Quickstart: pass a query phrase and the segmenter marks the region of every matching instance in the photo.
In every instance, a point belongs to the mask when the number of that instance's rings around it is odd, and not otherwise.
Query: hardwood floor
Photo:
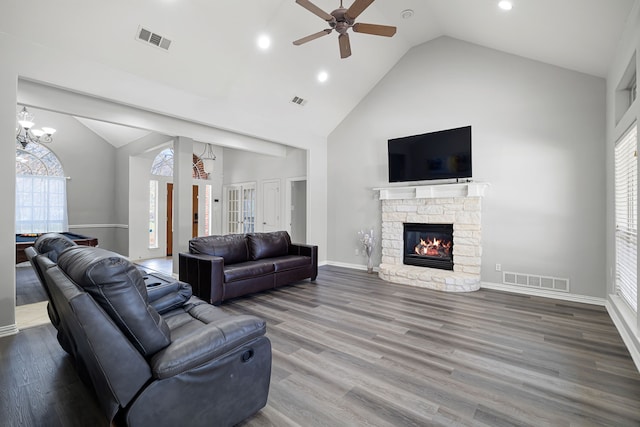
[[[484,290],[472,293],[452,294],[387,283],[364,272],[335,267],[322,267],[316,283],[306,282],[222,304],[221,309],[235,314],[250,313],[266,318],[273,349],[272,379],[268,405],[242,426],[427,426],[432,425],[493,426],[640,426],[640,376],[604,307]],[[17,336],[0,339],[0,414],[11,426],[107,425],[93,397],[80,384],[67,356],[57,345],[51,325],[25,330]]]

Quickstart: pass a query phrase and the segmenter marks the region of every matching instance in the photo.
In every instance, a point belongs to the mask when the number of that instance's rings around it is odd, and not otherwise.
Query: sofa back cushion
[[[277,232],[259,233],[251,233],[247,235],[250,256],[252,260],[282,256],[287,255],[291,242],[288,232],[284,231],[275,231]]]
[[[150,356],[170,344],[170,331],[167,324],[153,307],[148,304],[148,297],[144,281],[140,272],[133,264],[123,257],[115,253],[97,247],[75,246],[64,251],[58,258],[58,266],[73,281],[91,295],[144,357]]]
[[[249,252],[245,235],[241,234],[231,234],[222,236],[210,236],[198,237],[190,240],[189,245],[189,249],[190,253],[217,256],[224,258],[225,265],[249,261]]]
[[[34,247],[38,253],[46,256],[55,263],[56,263],[60,253],[69,247],[76,246],[76,243],[64,235],[57,233],[46,233],[39,236],[34,243]]]

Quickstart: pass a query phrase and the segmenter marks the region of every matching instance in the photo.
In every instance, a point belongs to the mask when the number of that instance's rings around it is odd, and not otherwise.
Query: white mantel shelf
[[[373,191],[379,191],[379,200],[387,200],[433,198],[460,197],[483,197],[487,188],[489,187],[489,183],[466,182],[468,183],[457,183],[433,185],[425,185],[401,187],[390,187],[374,188]]]

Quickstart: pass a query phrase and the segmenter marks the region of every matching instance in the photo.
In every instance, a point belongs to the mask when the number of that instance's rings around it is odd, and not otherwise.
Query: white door
[[[255,231],[255,211],[256,187],[255,183],[244,183],[224,186],[224,194],[226,195],[225,206],[225,230],[227,234],[248,233]]]
[[[272,231],[276,231],[282,229],[280,222],[280,180],[270,180],[268,181],[264,181],[262,185],[262,205],[263,231],[267,232]]]
[[[241,218],[242,213],[241,211],[242,207],[240,199],[242,188],[241,186],[228,186],[226,189],[226,232],[232,234],[241,233],[242,228],[241,227],[242,223]]]

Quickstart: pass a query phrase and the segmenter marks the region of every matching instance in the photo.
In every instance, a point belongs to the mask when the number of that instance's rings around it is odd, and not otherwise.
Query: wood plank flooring
[[[484,290],[472,293],[452,294],[387,283],[364,272],[335,267],[322,267],[316,283],[303,282],[277,290],[231,301],[220,306],[229,313],[254,314],[266,319],[273,350],[272,378],[268,406],[240,425],[244,426],[640,426],[640,376],[604,307]],[[51,325],[24,330],[17,336],[0,339],[0,417],[12,426],[107,425],[92,395],[79,382],[67,357],[57,344]]]

